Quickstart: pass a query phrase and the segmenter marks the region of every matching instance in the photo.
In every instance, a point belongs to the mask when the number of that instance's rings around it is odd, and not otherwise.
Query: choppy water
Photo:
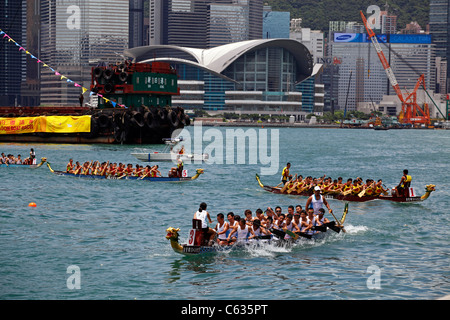
[[[271,194],[262,190],[254,179],[260,167],[252,165],[202,165],[206,173],[196,181],[182,184],[135,181],[94,181],[52,175],[46,167],[35,170],[0,168],[0,299],[262,299],[434,299],[450,293],[450,233],[449,229],[450,183],[450,131],[394,130],[385,131],[336,129],[296,129],[282,128],[280,132],[280,169],[289,160],[292,164],[291,172],[315,176],[382,178],[387,186],[397,185],[404,168],[408,168],[413,177],[413,185],[420,194],[426,184],[434,183],[437,189],[426,202],[415,204],[401,204],[379,201],[364,203],[351,203],[346,223],[347,234],[332,234],[324,240],[299,244],[291,248],[265,247],[193,257],[185,257],[174,253],[165,237],[166,227],[179,227],[182,240],[186,240],[192,217],[200,202],[205,201],[214,220],[217,213],[233,211],[242,214],[244,210],[280,205],[286,212],[288,205],[305,204],[306,198]],[[137,163],[129,153],[142,150],[142,146],[22,144],[0,143],[0,152],[26,155],[33,146],[38,157],[47,156],[54,169],[63,169],[70,157],[80,161],[95,160]],[[81,272],[81,289],[70,290],[67,286],[67,267],[77,265]],[[379,268],[379,289],[369,289],[367,279],[376,273],[368,272],[368,268]],[[345,203],[331,199],[330,204],[339,217]],[[263,176],[262,181],[269,185],[279,184],[278,174],[274,176]],[[30,202],[36,202],[37,208],[28,208]],[[148,146],[162,151],[163,146]],[[170,165],[162,165],[164,174]],[[199,165],[188,165],[191,171]]]

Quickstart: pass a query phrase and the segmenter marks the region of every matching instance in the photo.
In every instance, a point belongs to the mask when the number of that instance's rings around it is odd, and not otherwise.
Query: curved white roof
[[[307,48],[298,41],[290,39],[260,39],[258,40],[251,40],[228,44],[210,49],[203,49],[165,45],[156,45],[134,48],[125,50],[125,55],[132,57],[135,62],[148,62],[157,60],[161,61],[165,60],[174,62],[176,61],[198,66],[215,74],[219,75],[231,64],[240,57],[246,53],[252,51],[262,48],[271,47],[280,47],[286,49],[294,55],[297,63],[297,78],[299,82],[312,75],[313,69],[313,61],[312,56]],[[159,49],[170,49],[184,52],[191,56],[196,62],[184,60],[176,59],[172,57],[159,57],[156,59],[143,60],[139,58]]]

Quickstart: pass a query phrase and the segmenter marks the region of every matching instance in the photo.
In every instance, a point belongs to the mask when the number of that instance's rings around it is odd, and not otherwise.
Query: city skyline
[[[148,19],[144,20],[144,2],[127,0],[71,1],[17,1],[9,1],[8,14],[20,12],[20,17],[14,37],[32,49],[37,51],[40,58],[58,69],[59,72],[68,74],[76,81],[88,87],[90,68],[98,63],[115,63],[121,59],[125,49],[142,46],[148,43],[170,45],[204,48],[212,48],[231,43],[254,39],[272,38],[270,34],[277,38],[285,38],[293,32],[289,29],[290,16],[288,12],[271,12],[270,8],[264,7],[261,1],[251,0],[202,0],[188,1],[184,0],[148,1]],[[39,104],[61,105],[78,103],[79,90],[66,85],[47,70],[42,69],[37,73],[36,65],[28,62],[26,57],[18,55],[13,48],[3,43],[4,50],[0,52],[0,61],[11,61],[7,70],[21,70],[21,73],[10,71],[2,73],[4,85],[0,94],[1,100],[0,105]],[[440,60],[432,61],[432,46],[425,47],[424,56],[416,59],[427,61],[426,72],[427,87],[445,92],[444,83],[448,83],[448,41],[441,40],[436,43],[436,55]],[[314,62],[324,61],[336,55],[332,50],[333,38],[324,38],[324,33],[319,30],[311,30],[301,25],[301,18],[299,22],[300,35],[296,38],[307,46],[315,58]],[[393,55],[393,66],[398,72],[397,76],[406,88],[412,88],[416,78],[407,74],[411,68],[407,64],[401,69],[401,62]],[[393,32],[396,19],[394,15],[382,14],[382,26],[376,33],[383,31]],[[371,69],[373,78],[377,78],[375,69],[359,58],[359,65],[354,71],[355,81],[366,81],[363,76],[356,77],[356,71]],[[347,22],[344,32],[364,32],[360,22]],[[449,1],[430,1],[430,21],[437,23],[433,15],[433,5],[439,4],[442,9]],[[386,78],[380,75],[378,85],[383,92],[391,93]],[[376,94],[369,97],[360,90],[355,100],[370,101]],[[348,79],[348,70],[341,62],[342,79],[339,86]],[[407,56],[411,54],[399,47],[394,52],[400,52],[396,56]],[[159,37],[155,34],[158,24],[165,24],[165,29],[159,30]],[[342,108],[342,98],[334,97],[337,105]],[[329,110],[331,98],[327,98],[325,106]],[[432,44],[436,41],[436,36],[432,34]],[[149,32],[145,32],[145,24],[148,24]],[[28,28],[21,28],[25,21]],[[155,19],[159,12],[161,20]],[[376,58],[376,54],[372,53],[372,60]],[[430,22],[430,31],[434,30]],[[106,9],[97,10],[98,6]],[[327,77],[320,77],[321,81]],[[330,89],[325,83],[325,88]]]

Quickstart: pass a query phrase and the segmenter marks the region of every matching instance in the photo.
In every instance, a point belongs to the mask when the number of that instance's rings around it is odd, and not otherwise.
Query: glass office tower
[[[447,61],[447,79],[446,88],[440,90],[442,94],[450,92],[450,78],[449,80],[450,72],[450,4],[450,0],[430,0],[430,15],[429,17],[430,33],[432,36],[432,41],[436,46],[436,56],[441,58]]]
[[[150,45],[172,45],[206,49],[229,43],[262,38],[262,15],[263,3],[259,0],[150,0],[150,22]]]
[[[41,5],[41,54],[40,59],[63,75],[85,87],[89,87],[91,67],[101,63],[115,63],[123,59],[120,54],[128,47],[129,17],[129,0],[42,0]],[[41,105],[72,105],[77,104],[81,89],[63,81],[47,68],[41,68]]]
[[[20,53],[15,45],[3,39],[0,43],[0,64],[1,68],[0,77],[0,106],[14,106],[20,104],[21,90],[21,84],[24,79],[26,67],[26,56]],[[18,43],[25,46],[26,36],[26,28],[24,28],[26,19],[26,1],[18,0],[0,1],[0,28],[13,39]]]

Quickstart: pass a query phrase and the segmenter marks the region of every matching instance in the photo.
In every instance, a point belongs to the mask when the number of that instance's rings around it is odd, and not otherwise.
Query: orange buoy
[[[36,207],[37,206],[36,203],[32,202],[31,203],[30,202],[28,206],[31,207]]]

